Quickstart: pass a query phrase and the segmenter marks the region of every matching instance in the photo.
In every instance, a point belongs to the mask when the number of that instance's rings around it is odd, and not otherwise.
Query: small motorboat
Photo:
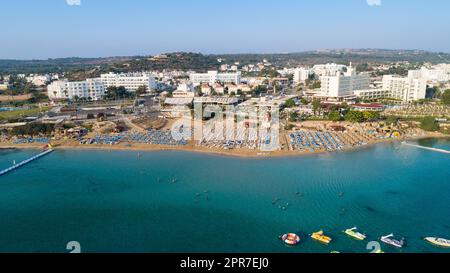
[[[391,234],[386,236],[381,237],[381,241],[386,244],[397,248],[401,248],[405,246],[405,241],[403,237],[401,240],[398,240],[394,238],[394,234]]]
[[[311,238],[322,243],[329,244],[332,240],[333,239],[329,237],[324,235],[324,233],[321,229],[320,231],[316,232],[311,235]]]
[[[294,233],[289,233],[281,236],[281,240],[286,244],[292,246],[293,246],[297,245],[300,241],[300,236]]]
[[[430,243],[436,246],[447,248],[450,248],[450,240],[445,239],[441,238],[431,237],[427,237],[423,239]]]
[[[344,231],[344,233],[353,238],[359,240],[365,240],[367,236],[366,235],[361,233],[357,231],[357,227],[353,227],[355,228],[348,229]]]

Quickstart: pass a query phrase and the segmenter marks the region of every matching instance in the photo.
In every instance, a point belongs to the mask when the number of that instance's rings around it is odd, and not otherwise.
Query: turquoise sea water
[[[398,144],[381,144],[357,151],[290,158],[246,159],[181,152],[127,152],[59,150],[14,172],[0,178],[0,252],[68,252],[65,245],[70,241],[79,241],[83,252],[329,252],[333,250],[344,252],[367,252],[365,242],[359,242],[345,236],[341,231],[356,226],[368,235],[368,240],[377,240],[380,236],[392,233],[406,238],[408,246],[401,251],[382,245],[385,252],[450,252],[427,244],[421,238],[428,235],[450,238],[450,155],[404,146]],[[37,150],[0,150],[0,168],[8,167],[13,160],[19,161],[36,154]],[[302,243],[296,247],[285,247],[277,237],[285,232],[296,232],[302,236]],[[314,242],[307,235],[320,229],[333,238],[333,243],[327,246]],[[424,140],[419,144],[450,149],[450,140]]]

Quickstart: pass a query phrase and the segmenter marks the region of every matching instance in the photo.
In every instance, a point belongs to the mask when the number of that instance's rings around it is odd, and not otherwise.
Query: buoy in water
[[[285,235],[281,236],[281,240],[286,244],[292,246],[296,245],[300,242],[300,238],[297,234],[291,233],[287,233],[289,234],[283,234]]]

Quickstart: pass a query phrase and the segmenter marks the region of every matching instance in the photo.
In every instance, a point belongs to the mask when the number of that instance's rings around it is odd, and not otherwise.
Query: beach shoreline
[[[308,151],[296,151],[286,150],[268,151],[241,149],[226,150],[217,148],[208,148],[191,144],[184,146],[165,146],[149,144],[128,144],[124,143],[116,145],[102,145],[98,144],[94,145],[83,145],[75,142],[54,144],[55,149],[69,150],[123,151],[146,152],[158,152],[169,151],[190,152],[194,153],[212,155],[253,159],[264,158],[298,157],[307,156],[329,154],[344,152],[352,152],[371,147],[378,144],[387,143],[395,143],[405,141],[415,141],[425,139],[441,139],[450,138],[450,136],[441,134],[429,133],[422,136],[405,137],[393,139],[382,139],[370,142],[365,145],[345,148],[341,150],[329,151],[320,150],[312,152]],[[0,150],[31,149],[42,149],[43,145],[41,143],[23,144],[0,143]]]

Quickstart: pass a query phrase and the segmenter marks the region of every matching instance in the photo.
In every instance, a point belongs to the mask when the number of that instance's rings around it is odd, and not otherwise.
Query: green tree
[[[442,102],[446,105],[450,105],[450,89],[447,89],[447,91],[446,89],[442,95]]]
[[[306,105],[308,104],[308,102],[305,98],[301,98],[300,100],[301,104]]]
[[[321,82],[320,81],[316,81],[312,84],[311,89],[317,89],[321,88]]]
[[[338,121],[342,120],[342,118],[340,112],[336,110],[331,111],[328,115],[328,119],[332,121]]]
[[[131,96],[132,95],[128,92],[127,91],[125,87],[121,86],[117,87],[113,86],[111,86],[107,88],[107,92],[106,97],[110,99],[116,99],[127,98]]]
[[[139,86],[135,93],[137,97],[138,96],[139,96],[147,93],[148,89],[147,86],[143,85],[141,86]]]
[[[397,125],[399,119],[397,118],[399,117],[389,116],[386,120],[386,124],[389,125]]]
[[[113,86],[109,86],[108,88],[107,86],[106,94],[106,98],[111,99],[117,99],[117,87]]]
[[[295,103],[293,99],[290,99],[285,102],[285,107],[287,108],[291,108],[295,107]]]
[[[298,121],[299,117],[300,117],[298,112],[291,112],[290,115],[289,119],[291,122],[295,122]]]
[[[350,108],[350,107],[347,102],[343,102],[340,107],[346,110],[349,110]]]
[[[264,69],[260,72],[260,76],[267,76],[271,78],[275,78],[280,76],[280,74],[276,71],[278,70],[272,69]]]
[[[364,120],[369,121],[375,121],[380,119],[380,113],[375,111],[365,111],[363,112]]]
[[[314,99],[312,103],[314,115],[316,115],[316,114],[321,108],[321,104],[320,100],[316,99]]]
[[[41,134],[49,135],[54,130],[54,126],[53,124],[33,123],[28,123],[28,124],[21,126],[13,128],[11,132],[12,135],[22,135],[33,136]]]
[[[346,116],[345,118],[347,121],[354,122],[364,122],[364,116],[363,112],[359,111],[349,111]]]
[[[421,120],[421,129],[425,130],[426,131],[438,131],[439,129],[440,128],[438,123],[434,117],[426,117]]]

